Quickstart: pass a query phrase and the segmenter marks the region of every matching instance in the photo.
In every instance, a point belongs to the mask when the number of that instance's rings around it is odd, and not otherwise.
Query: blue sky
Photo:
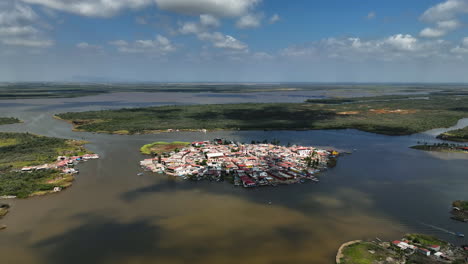
[[[0,81],[87,81],[230,82],[468,82],[468,0],[398,0],[386,1],[364,0],[349,1],[343,0],[293,0],[101,0],[1,0],[0,5]]]

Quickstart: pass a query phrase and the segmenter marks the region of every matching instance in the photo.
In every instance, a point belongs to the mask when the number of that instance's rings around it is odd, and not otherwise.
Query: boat
[[[463,238],[466,236],[462,233],[457,232],[456,235],[458,237]]]
[[[145,174],[143,173],[138,173],[137,176],[143,176]]]

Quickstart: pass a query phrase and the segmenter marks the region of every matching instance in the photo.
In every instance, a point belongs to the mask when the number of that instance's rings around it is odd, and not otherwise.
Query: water
[[[307,98],[321,94],[290,92],[281,93],[232,95],[171,93],[152,94],[134,93],[103,95],[69,99],[41,99],[0,101],[1,116],[14,116],[24,120],[24,124],[1,126],[0,131],[27,131],[44,135],[87,140],[91,142],[87,147],[101,155],[101,159],[79,165],[80,172],[71,188],[57,194],[23,200],[8,200],[13,209],[1,222],[9,227],[0,233],[0,254],[2,263],[62,264],[67,263],[205,263],[333,263],[337,248],[345,241],[371,238],[397,239],[407,232],[421,232],[436,235],[457,244],[467,243],[466,239],[459,239],[450,234],[430,227],[435,226],[445,230],[468,233],[468,225],[449,219],[450,203],[457,199],[466,199],[468,180],[466,172],[467,155],[455,153],[428,153],[407,148],[419,141],[434,141],[434,131],[411,136],[393,137],[372,134],[354,130],[306,131],[225,131],[204,134],[187,132],[129,136],[71,132],[70,124],[51,118],[53,113],[164,104],[259,102],[300,102]],[[322,174],[320,182],[249,190],[235,187],[227,183],[189,182],[157,174],[145,173],[140,177],[138,161],[144,158],[138,151],[140,146],[155,141],[175,141],[209,140],[218,137],[246,142],[277,138],[283,143],[328,146],[356,152],[339,158],[338,165]],[[463,119],[459,125],[467,124],[468,119]]]

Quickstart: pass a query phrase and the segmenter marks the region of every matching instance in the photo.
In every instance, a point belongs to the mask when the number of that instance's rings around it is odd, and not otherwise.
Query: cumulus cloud
[[[262,1],[260,0],[190,0],[155,0],[157,4],[160,9],[184,14],[197,15],[204,14],[208,14],[213,15],[217,17],[234,17],[241,16],[247,13],[254,8]]]
[[[425,28],[420,32],[420,36],[422,37],[433,38],[438,38],[443,36],[447,33],[443,30],[442,30],[435,28]]]
[[[64,11],[76,14],[85,16],[102,17],[109,17],[114,15],[120,12],[125,9],[137,9],[153,4],[153,0],[20,0],[30,4],[36,4],[44,6],[48,8]]]
[[[462,40],[461,44],[455,47],[451,50],[451,52],[456,54],[463,55],[465,54],[468,55],[468,37],[466,37]]]
[[[281,19],[281,17],[277,14],[275,14],[271,16],[269,20],[270,25],[271,24],[274,24],[280,21]]]
[[[42,30],[35,25],[39,23],[39,17],[31,7],[12,1],[6,1],[1,3],[0,4],[0,43],[5,45],[31,47],[47,47],[53,45],[53,41],[46,38]]]
[[[203,40],[211,42],[214,47],[219,48],[234,50],[241,51],[247,51],[248,46],[242,42],[233,37],[232,36],[223,34],[219,32],[207,33],[209,32],[203,32],[198,35],[198,37],[202,40]]]
[[[261,25],[261,21],[263,17],[263,15],[261,14],[248,14],[239,18],[239,19],[236,23],[236,25],[237,27],[242,29],[249,28],[256,28],[260,26]]]
[[[456,19],[459,14],[468,13],[468,0],[447,0],[444,2],[436,5],[430,8],[424,12],[421,16],[421,20],[426,22],[435,24],[435,26],[426,28],[421,31],[420,34],[421,37],[434,38],[438,38],[443,36],[452,31],[458,29],[462,24]]]
[[[358,37],[341,39],[333,38],[325,39],[300,46],[292,46],[282,50],[281,55],[289,57],[306,58],[326,58],[360,60],[365,60],[363,59],[388,61],[415,58],[425,58],[437,56],[445,56],[449,48],[447,42],[440,40],[428,40],[422,41],[408,34],[397,34],[385,38],[370,40],[364,40]]]
[[[101,48],[101,46],[97,45],[93,45],[86,42],[81,42],[77,44],[76,47],[80,49],[89,50],[100,50]]]
[[[200,24],[207,27],[218,27],[220,26],[220,22],[219,19],[212,15],[208,14],[204,14],[200,15]]]
[[[371,12],[370,11],[366,17],[367,19],[372,20],[376,18],[376,12],[372,11]]]
[[[429,22],[435,22],[443,20],[447,20],[452,19],[458,15],[464,13],[468,13],[468,1],[464,0],[447,0],[444,2],[436,5],[432,7],[425,11],[421,17],[422,20]]]
[[[131,43],[123,40],[117,40],[109,42],[110,45],[116,46],[118,51],[124,53],[148,53],[158,55],[165,55],[172,52],[176,50],[176,48],[169,39],[161,35],[157,35],[155,39],[151,40],[137,40]]]
[[[224,34],[220,32],[211,32],[210,28],[216,25],[212,21],[208,21],[212,18],[207,19],[207,17],[201,14],[199,22],[189,22],[181,23],[178,32],[185,35],[190,34],[197,36],[197,38],[203,41],[206,41],[211,43],[213,47],[218,48],[236,51],[242,51],[244,52],[248,50],[248,46],[244,43],[240,41],[232,36]]]

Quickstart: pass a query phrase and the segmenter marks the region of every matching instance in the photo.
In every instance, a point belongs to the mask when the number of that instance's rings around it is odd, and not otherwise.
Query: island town
[[[295,145],[291,146],[282,146],[270,143],[259,143],[245,144],[219,139],[212,141],[204,141],[188,143],[183,147],[174,149],[169,152],[159,153],[153,153],[154,157],[141,161],[140,165],[145,169],[154,172],[167,174],[193,180],[206,180],[217,181],[230,180],[234,185],[248,188],[260,186],[276,186],[280,184],[286,184],[303,183],[309,181],[318,182],[317,174],[336,163],[336,158],[340,154],[336,151]]]

